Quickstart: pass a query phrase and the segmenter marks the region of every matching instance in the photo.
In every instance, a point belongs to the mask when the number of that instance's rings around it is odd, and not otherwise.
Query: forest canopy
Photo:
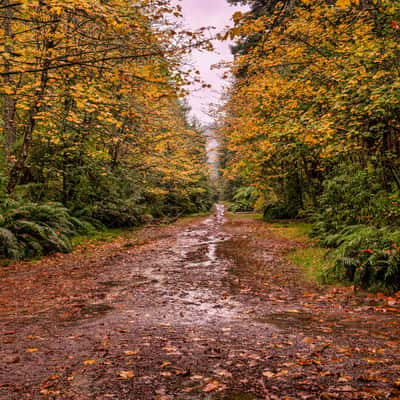
[[[0,65],[1,149],[0,172],[0,255],[16,258],[71,248],[67,237],[79,231],[103,226],[116,227],[136,225],[147,219],[207,210],[211,204],[204,139],[198,125],[189,122],[187,108],[182,100],[188,77],[183,66],[184,57],[194,48],[209,46],[199,32],[189,32],[179,27],[180,9],[165,0],[111,0],[104,2],[93,0],[3,0],[0,9]]]

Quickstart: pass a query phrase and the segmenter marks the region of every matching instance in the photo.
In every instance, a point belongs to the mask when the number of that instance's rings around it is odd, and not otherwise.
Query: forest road
[[[400,311],[396,304],[362,294],[355,295],[349,288],[320,287],[305,280],[297,267],[285,261],[285,253],[303,245],[274,236],[267,224],[247,215],[227,215],[223,205],[217,205],[211,216],[184,219],[170,226],[150,226],[138,231],[135,238],[121,238],[109,243],[82,247],[70,255],[56,254],[34,263],[19,263],[0,269],[0,399],[105,400],[173,400],[340,399],[400,399]]]

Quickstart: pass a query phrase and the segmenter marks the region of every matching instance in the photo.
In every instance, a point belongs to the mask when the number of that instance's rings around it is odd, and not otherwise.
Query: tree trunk
[[[25,168],[26,162],[31,144],[36,121],[35,118],[41,109],[43,97],[44,97],[48,81],[48,72],[47,68],[51,65],[47,59],[44,63],[44,67],[41,76],[41,83],[37,91],[36,97],[30,109],[28,118],[24,128],[23,137],[23,142],[16,162],[10,172],[9,180],[7,188],[8,193],[12,192],[18,184]]]
[[[16,105],[15,95],[9,93],[5,93],[4,96],[3,110],[4,128],[4,149],[7,159],[11,155],[13,146],[16,140],[16,125],[15,121]],[[11,22],[13,15],[13,7],[10,3],[10,0],[3,0],[4,14],[3,26],[4,32],[5,53],[9,55],[13,52],[12,39],[13,32]],[[3,79],[4,87],[11,89],[14,85],[14,82],[10,75],[6,75],[10,70],[10,63],[6,54],[4,65],[4,70],[5,74]]]

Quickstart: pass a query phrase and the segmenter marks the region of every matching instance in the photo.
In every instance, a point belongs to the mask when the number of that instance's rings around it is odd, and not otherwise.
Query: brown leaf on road
[[[29,348],[25,350],[27,353],[34,353],[39,351],[39,349],[37,348]]]
[[[83,364],[87,366],[92,365],[96,363],[96,360],[92,359],[88,359],[88,360],[83,361]]]
[[[275,377],[275,374],[273,372],[269,371],[264,371],[262,374],[264,377],[271,378]]]
[[[135,376],[134,372],[131,370],[127,371],[120,371],[118,374],[119,378],[122,379],[126,380],[131,379]]]
[[[168,361],[164,362],[161,364],[161,368],[165,368],[171,365],[171,362],[166,362]]]
[[[127,356],[137,355],[140,351],[138,350],[133,350],[131,351],[126,351],[123,353]]]
[[[212,380],[201,390],[206,393],[214,391],[220,388],[221,385],[220,382],[216,381],[217,380]]]

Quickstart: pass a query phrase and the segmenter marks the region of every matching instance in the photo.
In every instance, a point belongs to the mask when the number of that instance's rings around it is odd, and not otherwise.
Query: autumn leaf
[[[131,370],[127,370],[129,371],[121,371],[118,373],[118,377],[122,379],[126,380],[133,379],[131,378],[135,377],[135,373]]]
[[[205,392],[211,392],[216,390],[220,388],[221,385],[220,382],[216,381],[217,380],[212,380],[212,381],[208,383],[205,387],[203,387],[202,391]]]
[[[269,371],[264,371],[262,374],[264,377],[271,378],[275,377],[275,374],[273,372]]]
[[[161,368],[163,368],[167,367],[171,365],[171,362],[164,362],[161,364]]]
[[[40,389],[40,394],[47,396],[51,396],[58,395],[61,393],[59,390],[52,390],[46,389],[42,389],[41,391]]]
[[[39,351],[39,349],[37,348],[30,348],[26,349],[26,352],[30,353],[34,353]]]
[[[352,1],[353,0],[337,0],[336,3],[337,7],[344,8],[349,7],[351,5]]]
[[[140,351],[138,350],[131,350],[127,351],[124,351],[124,354],[127,356],[131,356],[139,354]]]

